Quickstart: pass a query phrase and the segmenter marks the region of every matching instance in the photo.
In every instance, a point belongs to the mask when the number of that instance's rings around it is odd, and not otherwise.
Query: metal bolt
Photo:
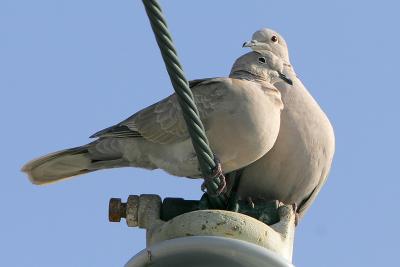
[[[111,198],[109,202],[109,221],[112,222],[120,222],[121,218],[125,218],[127,223],[129,227],[134,227],[138,226],[139,213],[138,213],[140,201],[139,200],[139,196],[135,195],[130,195],[128,198],[126,203],[121,202],[121,198]]]
[[[121,218],[126,218],[126,203],[122,203],[120,198],[111,198],[109,202],[109,221],[112,222],[120,222],[121,220]]]

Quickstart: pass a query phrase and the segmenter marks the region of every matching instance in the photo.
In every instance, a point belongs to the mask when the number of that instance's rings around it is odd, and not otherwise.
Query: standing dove
[[[160,168],[173,175],[187,177],[201,177],[197,159],[175,93],[165,99],[142,110],[116,125],[96,133],[92,137],[97,139],[89,144],[56,152],[36,159],[26,164],[22,169],[34,184],[44,184],[74,176],[102,169],[121,167],[138,167],[148,169]],[[268,152],[274,144],[278,135],[280,124],[280,116],[283,106],[280,93],[272,84],[282,79],[277,71],[271,69],[265,64],[259,61],[259,53],[251,52],[237,60],[234,65],[235,72],[228,78],[215,78],[191,81],[190,86],[192,91],[212,149],[216,153],[224,171],[229,172],[243,167],[257,160]],[[247,76],[257,75],[257,79],[248,78]]]
[[[331,165],[335,148],[335,140],[332,127],[327,117],[299,79],[290,63],[288,50],[285,40],[275,31],[264,28],[254,33],[252,40],[243,44],[244,47],[248,47],[257,52],[271,69],[277,71],[282,79],[272,83],[280,91],[284,107],[281,116],[281,125],[277,140],[272,148],[261,158],[242,170],[240,183],[238,189],[239,196],[243,198],[261,198],[267,200],[278,200],[287,204],[294,204],[297,208],[298,216],[302,217],[313,201],[326,181]],[[233,75],[241,70],[233,70]]]

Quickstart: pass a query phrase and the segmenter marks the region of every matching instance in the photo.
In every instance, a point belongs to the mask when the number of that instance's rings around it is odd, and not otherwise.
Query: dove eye
[[[275,36],[272,36],[271,39],[272,42],[277,42],[278,40],[279,39]]]
[[[259,57],[258,60],[259,62],[265,64],[266,62],[266,61],[265,57]]]

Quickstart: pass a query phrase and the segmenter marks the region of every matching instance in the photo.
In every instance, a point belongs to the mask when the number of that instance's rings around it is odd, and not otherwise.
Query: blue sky
[[[170,94],[172,90],[141,1],[65,0],[1,0],[0,5],[0,108],[2,151],[0,155],[2,170],[0,234],[0,266],[121,266],[145,245],[145,231],[119,224],[111,224],[106,220],[109,197],[126,197],[130,194],[151,193],[193,199],[200,198],[200,182],[172,177],[160,171],[148,171],[137,169],[119,169],[102,171],[44,187],[33,186],[19,170],[23,163],[37,156],[60,149],[87,143],[90,135],[127,117],[138,110]],[[246,52],[241,46],[258,28],[267,27],[278,30],[288,42],[292,62],[299,76],[329,116],[335,130],[337,145],[333,167],[328,181],[317,200],[297,229],[294,260],[295,266],[389,266],[397,262],[400,216],[398,212],[400,185],[398,170],[400,144],[398,63],[400,56],[398,1],[240,1],[164,1],[162,5],[188,79],[228,75],[231,65],[236,58]]]

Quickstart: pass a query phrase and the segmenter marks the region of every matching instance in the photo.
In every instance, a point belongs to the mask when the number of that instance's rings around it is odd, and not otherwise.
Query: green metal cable
[[[179,103],[192,141],[193,146],[197,156],[203,177],[211,177],[218,167],[215,156],[209,146],[208,140],[196,106],[192,92],[189,87],[189,84],[185,77],[183,69],[179,61],[175,47],[160,6],[156,0],[142,0],[144,5],[164,61],[168,73]],[[213,179],[205,179],[205,186],[207,189],[208,197],[212,208],[226,208],[227,196],[224,194],[219,194],[218,191],[224,178],[222,175]]]

